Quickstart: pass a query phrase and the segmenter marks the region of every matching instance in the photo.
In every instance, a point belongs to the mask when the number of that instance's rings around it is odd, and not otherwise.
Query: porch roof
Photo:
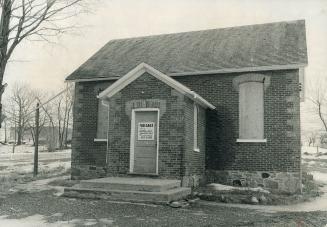
[[[102,99],[111,97],[132,82],[142,75],[146,72],[165,83],[166,84],[171,87],[190,98],[192,100],[205,108],[215,109],[216,107],[210,103],[198,94],[182,84],[170,77],[157,70],[151,66],[145,63],[141,63],[136,67],[129,72],[118,80],[116,81],[110,86],[99,94],[98,98]]]

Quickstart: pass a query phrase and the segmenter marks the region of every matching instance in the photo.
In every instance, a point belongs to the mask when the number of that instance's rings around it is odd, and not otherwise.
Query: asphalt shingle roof
[[[65,79],[69,80],[119,77],[123,76],[136,66],[143,62],[147,63],[162,72],[169,75],[178,73],[191,74],[199,71],[204,72],[213,70],[230,69],[237,69],[266,66],[307,65],[307,51],[306,46],[305,23],[304,19],[303,20],[293,21],[253,25],[216,29],[170,34],[113,40],[109,42],[76,70]]]

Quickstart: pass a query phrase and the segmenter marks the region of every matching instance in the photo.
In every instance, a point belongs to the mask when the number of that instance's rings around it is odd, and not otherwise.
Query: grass
[[[35,176],[34,178],[32,173],[21,172],[17,172],[4,175],[0,175],[0,194],[5,194],[9,192],[11,188],[18,184],[31,182],[32,181],[54,177],[58,176],[69,175],[70,173],[70,169],[66,169],[64,165],[58,165],[57,167],[49,169],[41,169],[36,177]]]

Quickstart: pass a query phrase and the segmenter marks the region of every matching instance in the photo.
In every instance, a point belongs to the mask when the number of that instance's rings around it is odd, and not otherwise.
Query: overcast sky
[[[94,5],[92,14],[83,15],[73,19],[86,27],[81,29],[80,35],[67,35],[57,40],[57,44],[25,41],[14,53],[12,61],[7,69],[4,81],[10,85],[15,81],[26,81],[34,87],[51,91],[58,90],[67,76],[111,39],[158,34],[218,28],[253,24],[292,20],[305,19],[306,23],[309,65],[306,69],[307,80],[315,80],[326,76],[327,60],[327,0],[217,0],[115,0],[99,0],[103,2]]]

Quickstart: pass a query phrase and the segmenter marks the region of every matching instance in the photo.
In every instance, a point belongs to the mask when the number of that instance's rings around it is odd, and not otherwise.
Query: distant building
[[[59,127],[55,127],[54,130],[52,127],[46,126],[47,127],[42,127],[39,137],[39,144],[47,145],[47,141],[51,141],[49,140],[52,139],[55,141],[56,141],[56,147],[60,146],[59,145],[59,141],[58,138],[59,138],[58,134],[59,130]],[[30,130],[26,130],[23,135],[23,142],[29,143],[33,143],[33,138]],[[10,127],[8,130],[7,135],[8,135],[7,140],[8,141],[14,141],[15,139],[15,131],[14,127]],[[72,129],[70,128],[68,129],[68,133],[67,140],[70,141],[71,141],[72,137]],[[17,134],[16,136],[16,141],[17,139]],[[0,140],[3,141],[4,141],[4,139]],[[5,137],[0,137],[3,138]],[[54,138],[53,136],[54,134]]]

